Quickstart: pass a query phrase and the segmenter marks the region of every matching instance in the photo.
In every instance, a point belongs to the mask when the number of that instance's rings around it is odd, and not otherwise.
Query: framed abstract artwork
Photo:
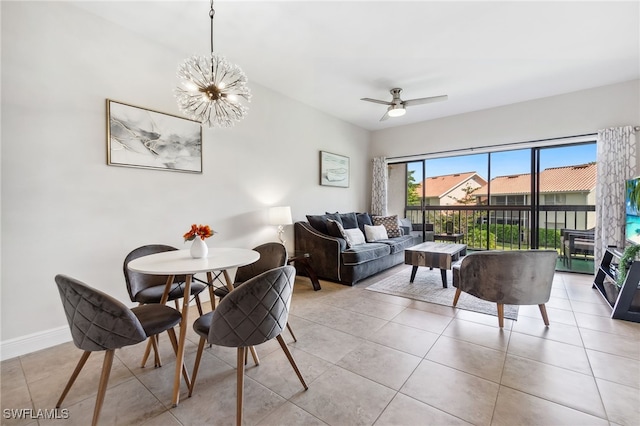
[[[327,186],[342,187],[346,188],[349,187],[349,182],[350,168],[349,157],[344,156],[323,151],[320,151],[320,185]]]
[[[107,165],[132,167],[193,173],[202,173],[202,130],[201,123],[180,117],[122,103],[107,99]]]

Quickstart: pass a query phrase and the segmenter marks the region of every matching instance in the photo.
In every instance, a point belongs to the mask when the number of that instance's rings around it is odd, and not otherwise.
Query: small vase
[[[190,253],[193,258],[203,258],[207,257],[208,251],[208,247],[204,241],[200,237],[196,237],[193,241],[190,249]]]

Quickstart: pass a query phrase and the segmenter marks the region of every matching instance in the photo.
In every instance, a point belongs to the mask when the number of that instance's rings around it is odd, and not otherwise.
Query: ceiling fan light
[[[403,116],[406,112],[406,110],[402,107],[391,107],[388,112],[388,115],[391,117],[398,117]]]

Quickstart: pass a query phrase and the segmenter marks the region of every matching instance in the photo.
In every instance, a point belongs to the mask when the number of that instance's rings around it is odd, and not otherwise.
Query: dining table
[[[190,297],[190,287],[194,274],[206,273],[210,282],[212,272],[222,272],[225,278],[227,288],[231,291],[234,287],[229,275],[228,270],[253,263],[260,258],[260,254],[255,250],[239,248],[219,248],[209,247],[207,256],[203,258],[193,258],[188,250],[178,250],[152,254],[135,259],[128,263],[127,267],[132,271],[140,273],[155,275],[167,275],[167,280],[161,304],[166,303],[170,289],[176,275],[185,275],[183,304],[181,311],[182,318],[180,324],[172,400],[173,407],[177,407],[179,400],[181,375],[184,362],[184,353],[187,329]]]

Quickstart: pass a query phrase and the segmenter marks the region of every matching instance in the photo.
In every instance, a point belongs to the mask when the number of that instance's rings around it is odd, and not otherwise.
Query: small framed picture
[[[107,99],[107,164],[111,165],[193,173],[202,173],[202,128],[200,123],[184,118],[122,103]]]
[[[346,188],[349,187],[349,178],[350,170],[349,157],[344,156],[323,151],[320,151],[320,185],[327,186],[342,187]]]

